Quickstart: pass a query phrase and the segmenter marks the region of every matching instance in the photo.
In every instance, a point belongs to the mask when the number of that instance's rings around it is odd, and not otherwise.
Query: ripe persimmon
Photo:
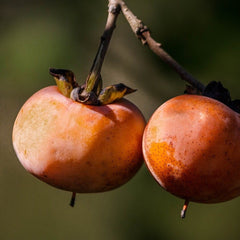
[[[120,12],[120,4],[112,1],[109,5],[107,21],[98,49],[89,73],[84,83],[79,86],[72,71],[61,69],[50,69],[50,73],[56,81],[57,86],[50,86],[39,91],[27,100],[19,112],[14,124],[12,138],[15,151],[24,168],[38,178],[51,185],[61,189],[73,192],[70,205],[73,206],[76,193],[86,193],[107,191],[121,186],[133,177],[143,163],[142,150],[142,137],[145,126],[145,120],[139,109],[131,102],[122,97],[135,91],[122,83],[111,85],[102,89],[102,81],[101,70],[116,22],[117,17]]]
[[[190,201],[205,203],[214,203],[226,201],[236,197],[240,195],[240,150],[239,146],[240,140],[240,115],[224,104],[214,99],[205,96],[193,95],[182,95],[173,98],[161,105],[154,113],[151,117],[145,129],[143,137],[143,153],[146,164],[152,175],[161,186],[169,192],[181,198],[186,199],[186,203]],[[186,204],[184,208],[186,211]]]
[[[132,103],[126,99],[122,99],[110,104],[102,106],[85,105],[66,97],[60,92],[56,86],[49,86],[35,93],[23,106],[18,114],[14,124],[12,137],[14,149],[21,163],[28,172],[47,183],[55,187],[76,193],[81,193],[100,192],[110,190],[120,186],[133,177],[143,162],[141,145],[145,122],[144,118],[139,109]]]

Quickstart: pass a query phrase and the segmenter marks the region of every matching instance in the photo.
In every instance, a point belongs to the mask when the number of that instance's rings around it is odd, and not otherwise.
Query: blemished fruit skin
[[[207,97],[195,95],[181,95],[167,101],[156,110],[150,119],[145,129],[143,137],[143,153],[146,164],[151,173],[158,183],[165,189],[178,197],[192,201],[204,203],[214,203],[226,201],[236,197],[240,195],[240,115],[222,103],[216,100]]]
[[[39,91],[29,98],[23,106],[18,114],[14,124],[12,138],[14,148],[19,160],[26,170],[45,182],[53,186],[64,190],[81,193],[100,192],[110,190],[120,186],[132,178],[142,165],[143,161],[141,145],[145,122],[144,117],[135,105],[125,99],[103,106],[91,106],[76,102],[71,99],[64,96],[59,92],[56,86],[49,86]]]

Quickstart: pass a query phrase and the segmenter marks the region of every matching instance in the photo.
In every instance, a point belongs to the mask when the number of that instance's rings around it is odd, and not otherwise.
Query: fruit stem
[[[185,218],[187,209],[189,204],[189,200],[186,199],[184,203],[183,207],[181,211],[181,217],[182,219]]]
[[[145,25],[144,26],[143,22],[134,15],[127,6],[124,1],[120,0],[118,0],[119,5],[120,3],[121,9],[133,32],[134,32],[138,39],[140,39],[143,45],[147,45],[150,49],[166,63],[171,67],[179,74],[181,78],[197,89],[202,93],[205,87],[201,82],[200,82],[196,79],[189,73],[176,61],[163,49],[161,44],[157,42],[151,37],[149,28]]]
[[[85,88],[82,94],[82,95],[91,93],[92,92],[96,93],[96,95],[99,95],[95,92],[98,91],[98,90],[102,80],[100,74],[103,62],[110,42],[112,35],[113,32],[116,26],[116,21],[118,16],[120,12],[120,7],[116,0],[112,1],[109,1],[108,10],[108,15],[106,25],[103,34],[102,33],[100,44],[96,55],[94,60],[89,74],[86,80],[85,84]]]
[[[70,204],[71,207],[74,207],[75,203],[76,196],[76,192],[72,192],[72,194]]]

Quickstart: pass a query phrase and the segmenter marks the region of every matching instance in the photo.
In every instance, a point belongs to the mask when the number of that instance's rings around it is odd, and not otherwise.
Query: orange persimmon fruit
[[[49,86],[35,93],[23,106],[18,114],[14,124],[12,138],[15,151],[21,163],[27,171],[43,181],[55,187],[75,193],[81,193],[100,192],[110,190],[118,187],[125,183],[132,178],[143,163],[141,143],[142,145],[142,136],[145,125],[145,120],[139,109],[132,103],[126,99],[122,99],[107,105],[101,106],[86,105],[75,101],[62,95],[56,86]]]
[[[146,164],[152,175],[161,186],[169,192],[181,198],[186,199],[186,203],[190,201],[205,203],[214,203],[226,201],[236,197],[240,195],[240,115],[224,104],[214,99],[208,97],[196,95],[182,95],[173,98],[161,105],[154,113],[151,117],[145,129],[143,137],[143,153]]]

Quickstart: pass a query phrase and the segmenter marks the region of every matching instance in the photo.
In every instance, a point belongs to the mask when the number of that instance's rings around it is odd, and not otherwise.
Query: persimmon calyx
[[[63,69],[58,69],[50,68],[49,71],[49,73],[53,76],[55,80],[59,90],[64,96],[69,97],[71,93],[74,88],[78,87],[78,85],[75,79],[74,73],[72,71]]]
[[[98,98],[100,104],[103,105],[111,103],[122,98],[127,94],[128,94],[132,93],[136,91],[136,89],[133,89],[127,86],[122,83],[118,83],[120,84],[115,84],[107,87],[102,90],[99,95]]]
[[[94,91],[90,91],[90,92],[85,91],[84,86],[79,86],[81,87],[74,88],[71,93],[70,98],[75,101],[78,102],[80,102],[89,105],[99,105],[98,98]]]
[[[63,69],[58,69],[50,68],[49,72],[54,78],[56,82],[58,88],[61,93],[65,96],[74,100],[75,101],[83,103],[89,105],[105,105],[113,102],[122,98],[126,95],[135,92],[136,90],[129,87],[122,83],[111,85],[105,88],[102,88],[102,79],[100,74],[98,77],[98,81],[96,81],[97,76],[92,75],[88,77],[88,82],[84,84],[79,86],[75,79],[74,73],[72,71]]]

